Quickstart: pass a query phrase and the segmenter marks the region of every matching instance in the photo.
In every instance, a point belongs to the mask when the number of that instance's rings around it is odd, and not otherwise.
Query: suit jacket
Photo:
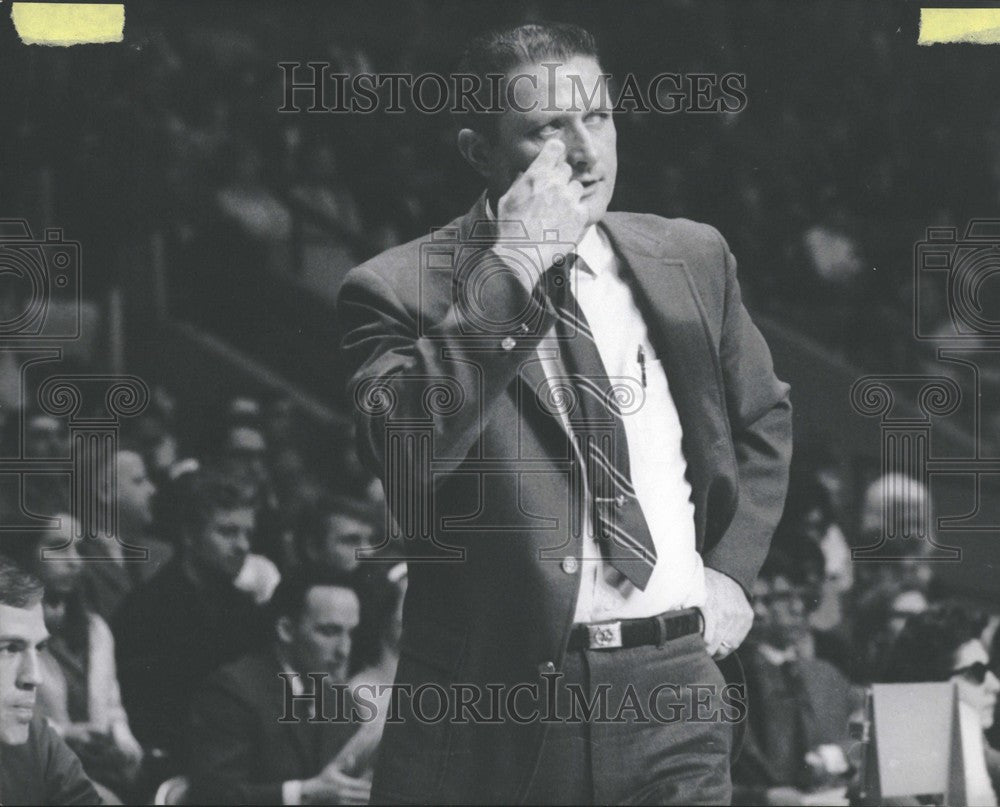
[[[492,243],[483,196],[470,212],[433,236],[395,248],[352,270],[342,286],[338,306],[344,359],[350,371],[360,454],[382,476],[389,506],[405,537],[406,552],[435,562],[411,563],[397,682],[411,684],[541,683],[540,672],[561,666],[580,585],[578,565],[563,559],[581,554],[581,537],[569,525],[572,444],[558,417],[537,403],[536,392],[546,379],[535,349],[551,315],[517,283],[490,282],[487,320],[469,316],[462,286],[463,271],[436,254],[448,237],[465,246],[458,262],[473,264]],[[720,233],[707,225],[640,214],[608,213],[601,224],[634,280],[632,284],[679,413],[695,511],[697,547],[707,565],[730,576],[749,591],[782,511],[791,445],[791,410],[787,386],[775,377],[769,350],[742,304],[734,259]],[[429,722],[412,720],[403,697],[400,722],[387,724],[375,777],[374,798],[510,803],[524,794],[544,736],[541,724]],[[517,319],[523,313],[531,321],[522,329]]]
[[[303,719],[296,722],[278,722],[284,714],[284,681],[278,675],[282,668],[273,653],[247,656],[213,673],[193,701],[188,765],[192,786],[192,803],[235,804],[282,804],[282,783],[288,780],[303,780],[317,775],[345,744],[357,727],[345,722],[309,723],[300,704],[295,713]],[[329,690],[329,705],[323,710],[331,717],[335,716],[334,694]]]
[[[44,719],[37,716],[31,725],[27,742],[16,746],[0,744],[0,805],[97,805],[102,803],[93,785],[84,773],[79,759]]]

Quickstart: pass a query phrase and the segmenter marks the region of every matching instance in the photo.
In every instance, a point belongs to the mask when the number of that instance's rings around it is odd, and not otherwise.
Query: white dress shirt
[[[616,586],[605,579],[606,564],[594,538],[589,490],[584,508],[584,537],[578,571],[582,576],[574,619],[578,624],[651,616],[677,609],[704,605],[706,596],[703,560],[697,551],[694,510],[681,443],[682,428],[662,363],[649,339],[647,326],[634,300],[630,286],[622,276],[620,261],[602,228],[592,224],[578,243],[576,251],[586,266],[572,271],[572,290],[592,330],[601,359],[610,379],[627,379],[630,386],[645,394],[640,406],[623,409],[623,421],[628,443],[631,478],[657,552],[657,561],[644,591],[624,580]],[[560,364],[550,358],[557,345],[554,326],[537,348],[548,378],[566,374]],[[642,388],[638,354],[640,345],[645,356],[646,386]],[[562,415],[564,426],[570,431],[568,416]],[[487,202],[488,216],[494,216]]]

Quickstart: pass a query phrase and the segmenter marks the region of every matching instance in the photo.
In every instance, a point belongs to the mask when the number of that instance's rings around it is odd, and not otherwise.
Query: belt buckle
[[[590,649],[613,649],[622,647],[621,621],[612,622],[589,625],[587,626]]]

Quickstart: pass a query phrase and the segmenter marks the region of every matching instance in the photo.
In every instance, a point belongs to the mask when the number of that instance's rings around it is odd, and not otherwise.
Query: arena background
[[[220,407],[238,393],[291,401],[297,428],[308,431],[316,478],[344,489],[362,489],[368,480],[350,454],[349,413],[336,358],[335,293],[343,274],[357,262],[464,213],[479,191],[475,176],[458,160],[447,115],[279,113],[285,88],[279,61],[327,61],[344,72],[446,72],[466,36],[487,26],[545,18],[577,21],[601,35],[611,72],[746,74],[748,105],[740,114],[619,114],[620,172],[613,208],[689,217],[718,226],[737,254],[746,301],[772,346],[780,376],[793,385],[797,453],[824,458],[843,479],[842,517],[859,545],[862,493],[880,470],[880,421],[857,413],[849,400],[852,383],[869,374],[945,374],[962,383],[963,403],[953,415],[931,421],[935,456],[990,458],[1000,450],[997,358],[987,351],[975,355],[983,387],[977,430],[969,369],[934,357],[942,343],[914,339],[914,250],[930,226],[954,226],[961,237],[968,220],[996,215],[1000,198],[1000,111],[993,102],[1000,64],[989,46],[916,47],[918,6],[910,3],[786,2],[489,3],[412,1],[387,3],[128,3],[124,44],[63,49],[21,46],[2,8],[0,51],[3,91],[0,215],[27,219],[35,235],[52,226],[82,245],[85,334],[66,353],[66,365],[84,372],[128,371],[171,393],[173,427],[187,452],[210,449]],[[938,529],[938,542],[962,548],[964,562],[939,565],[946,587],[996,608],[997,476],[982,477],[977,505],[975,479],[966,472],[931,479],[937,515],[962,516],[978,530]],[[996,278],[983,287],[984,305],[999,310]],[[946,322],[943,296],[920,315]],[[902,391],[897,402],[903,413],[915,411],[916,392]],[[20,402],[5,398],[3,410],[9,433]]]

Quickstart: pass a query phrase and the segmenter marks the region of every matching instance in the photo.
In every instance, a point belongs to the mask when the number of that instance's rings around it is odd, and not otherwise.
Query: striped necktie
[[[569,388],[561,390],[568,400],[567,411],[576,445],[584,460],[587,484],[592,502],[592,523],[604,560],[641,590],[645,590],[657,558],[654,543],[631,481],[628,443],[619,402],[631,393],[622,384],[613,385],[609,379],[588,322],[571,289],[572,270],[585,271],[586,267],[581,258],[575,254],[549,270],[549,298],[556,316],[556,333],[560,343],[560,354],[568,374]]]

